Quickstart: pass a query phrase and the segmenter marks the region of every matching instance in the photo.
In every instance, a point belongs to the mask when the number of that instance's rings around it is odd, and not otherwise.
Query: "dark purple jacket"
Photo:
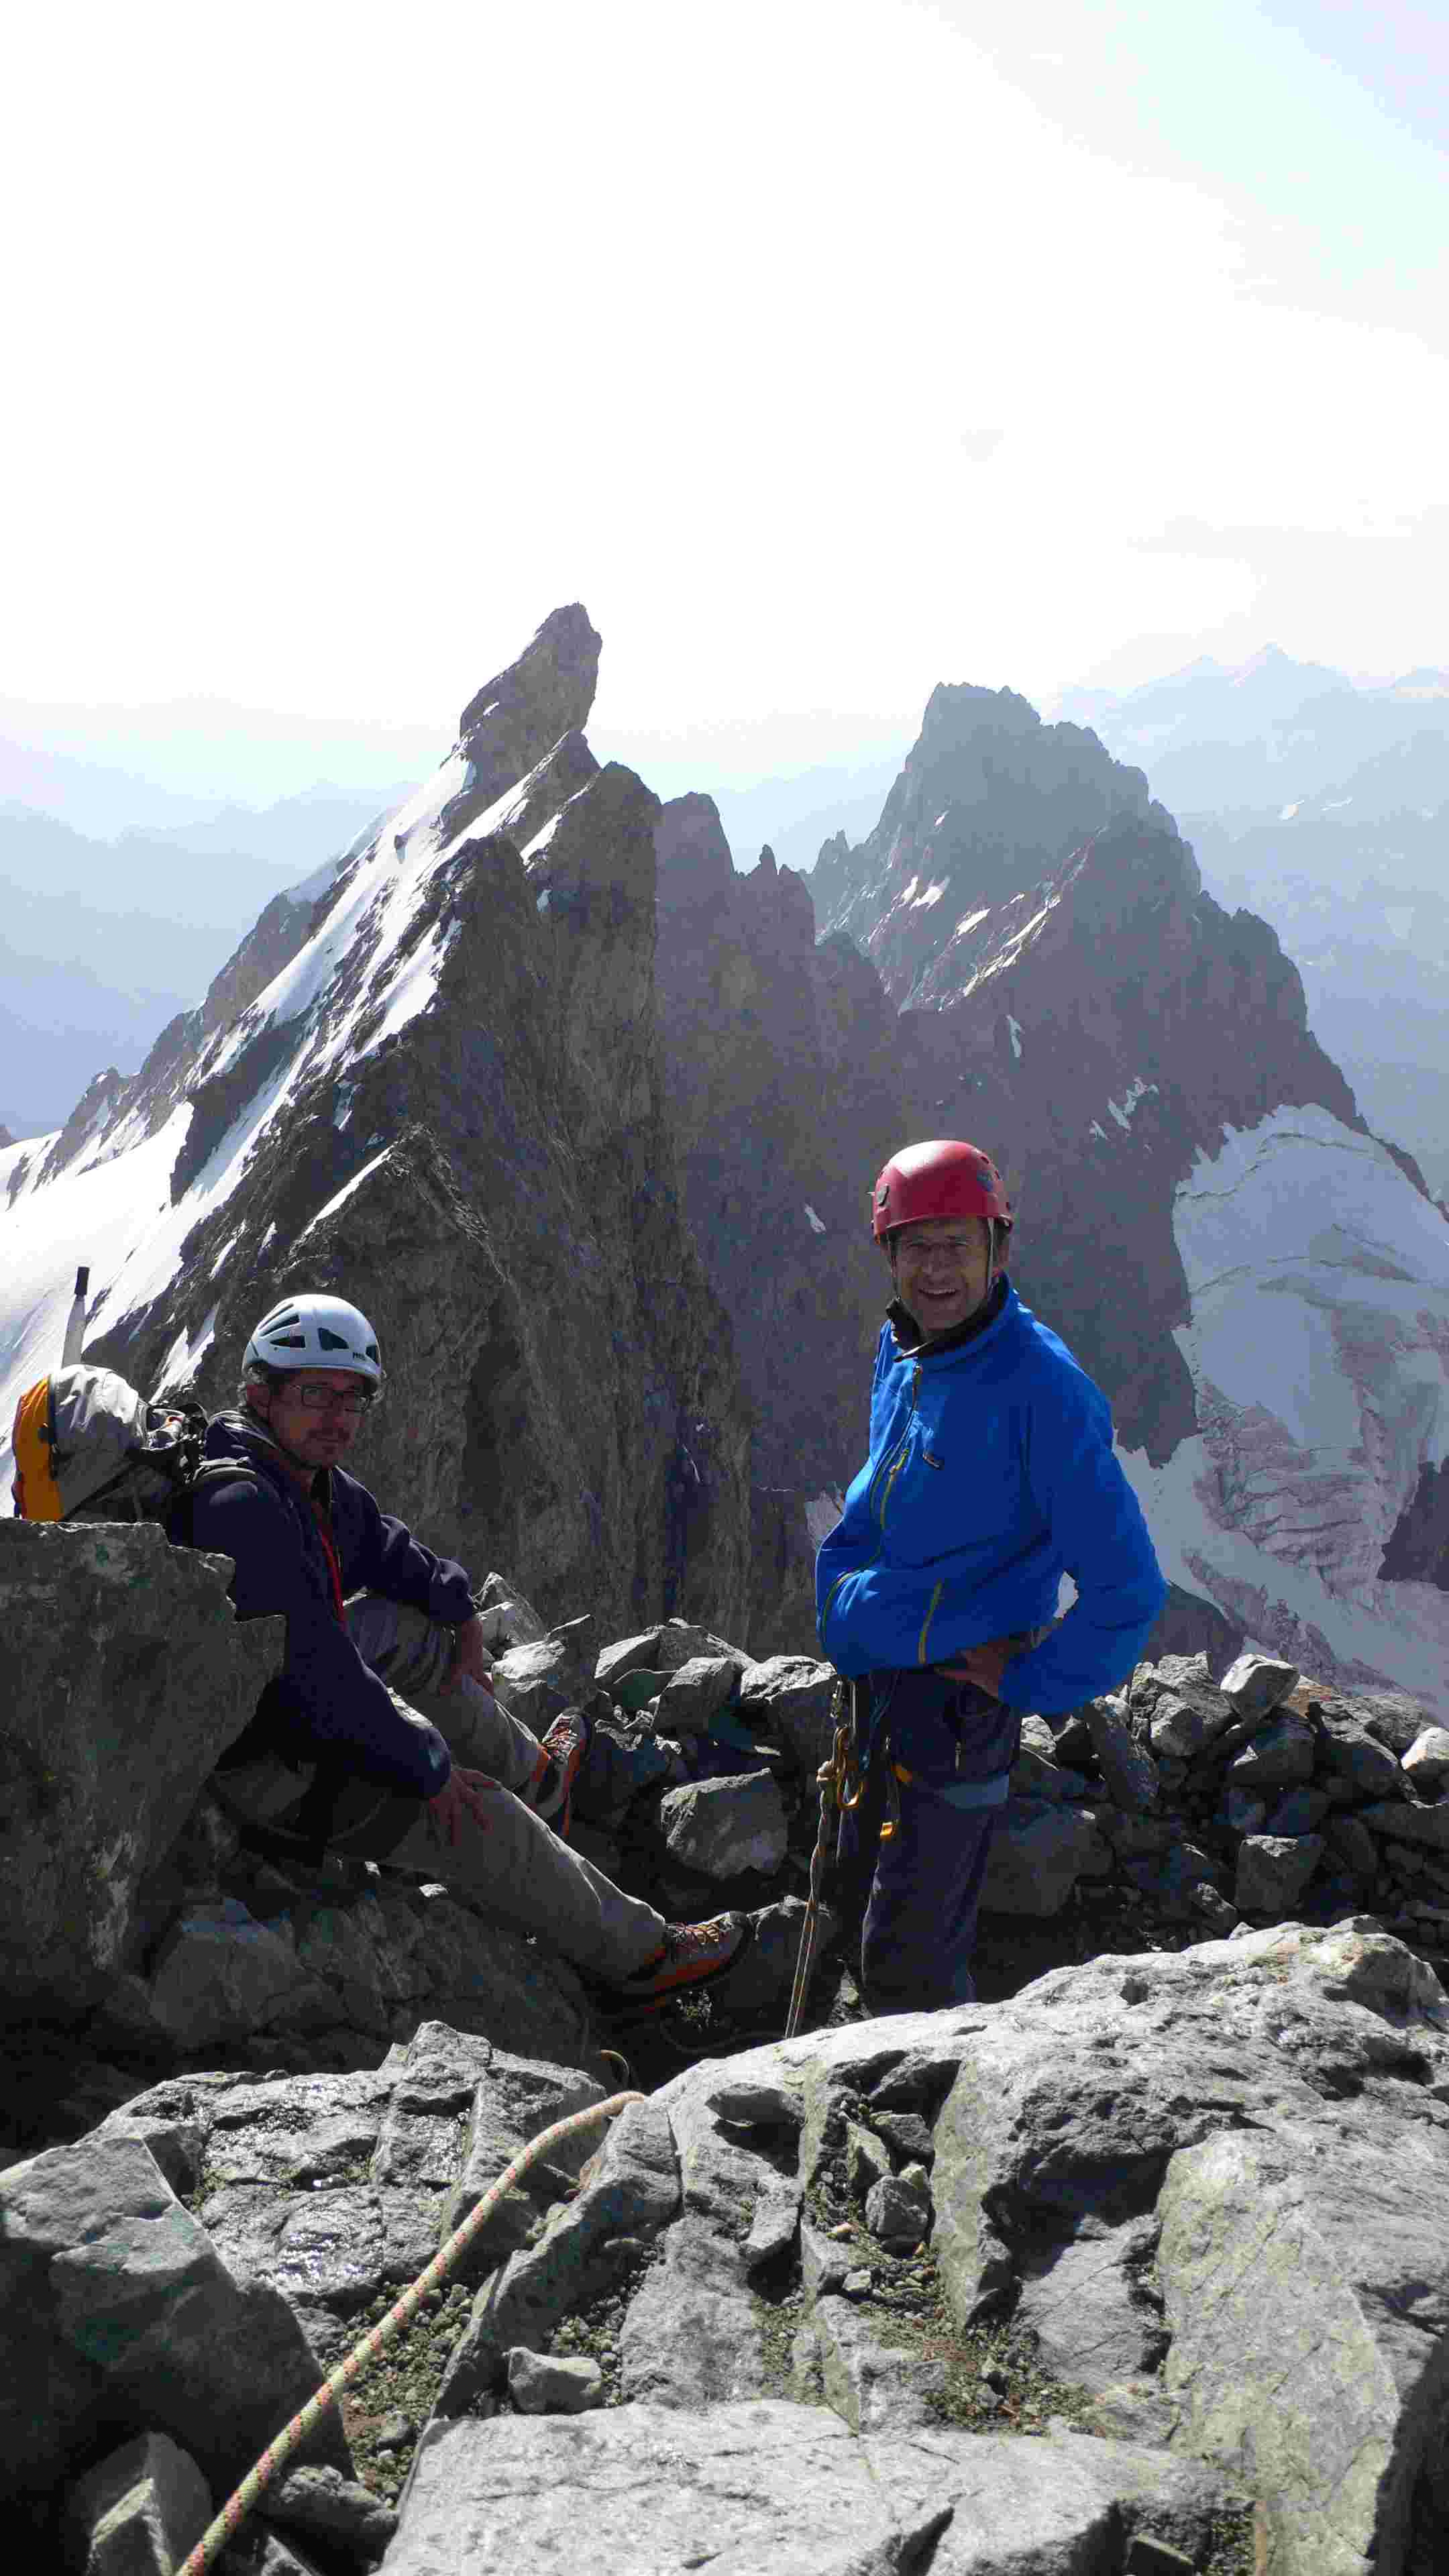
[[[171,1536],[234,1559],[231,1594],[239,1619],[281,1613],[287,1620],[286,1663],[262,1695],[255,1717],[225,1759],[228,1765],[274,1751],[302,1762],[327,1761],[390,1788],[429,1799],[446,1785],[452,1763],[442,1735],[399,1719],[384,1683],[367,1667],[337,1613],[330,1569],[316,1519],[263,1432],[251,1432],[240,1414],[223,1414],[210,1424],[205,1445],[206,1460],[237,1458],[252,1472],[243,1480],[207,1482],[172,1515]],[[339,1468],[318,1473],[317,1490],[328,1509],[344,1595],[366,1588],[425,1612],[446,1625],[461,1625],[473,1612],[465,1570],[425,1549],[400,1521],[384,1514],[361,1482]]]

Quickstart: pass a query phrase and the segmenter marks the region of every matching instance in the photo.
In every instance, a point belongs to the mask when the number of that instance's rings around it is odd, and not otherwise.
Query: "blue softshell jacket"
[[[1008,1663],[999,1694],[1007,1706],[1057,1716],[1112,1688],[1132,1670],[1166,1595],[1142,1512],[1116,1457],[1109,1404],[1066,1347],[1006,1285],[999,1309],[980,1330],[945,1348],[904,1351],[890,1323],[882,1327],[872,1386],[869,1460],[848,1489],[842,1518],[820,1547],[816,1570],[818,1631],[823,1651],[844,1675],[939,1664],[978,1644],[1051,1622],[1064,1571],[1076,1582],[1078,1598],[1062,1623],[1041,1644]]]
[[[274,1751],[302,1763],[325,1761],[395,1790],[429,1799],[447,1784],[452,1763],[440,1733],[400,1718],[383,1683],[364,1662],[338,1615],[327,1558],[315,1516],[265,1436],[251,1432],[239,1415],[221,1415],[208,1428],[205,1459],[238,1459],[252,1472],[248,1479],[204,1485],[172,1515],[171,1536],[234,1559],[231,1594],[239,1619],[280,1612],[287,1619],[286,1663],[262,1695],[255,1717],[226,1758],[229,1763]],[[462,1567],[427,1550],[399,1520],[382,1513],[368,1489],[341,1468],[319,1472],[315,1490],[329,1517],[344,1595],[364,1588],[424,1611],[446,1625],[459,1625],[473,1614],[468,1579]]]

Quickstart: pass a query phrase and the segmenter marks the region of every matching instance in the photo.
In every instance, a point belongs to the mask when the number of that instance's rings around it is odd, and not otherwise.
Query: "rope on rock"
[[[376,2357],[412,2323],[425,2298],[444,2282],[507,2190],[554,2147],[586,2127],[615,2118],[629,2105],[647,2099],[640,2091],[625,2091],[587,2107],[545,2128],[509,2163],[472,2211],[378,2324],[356,2345],[266,2449],[179,2569],[178,2576],[202,2576],[226,2543],[231,2540],[279,2470],[342,2394]]]

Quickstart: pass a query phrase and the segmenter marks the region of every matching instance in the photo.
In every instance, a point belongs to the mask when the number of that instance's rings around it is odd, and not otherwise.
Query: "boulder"
[[[293,2469],[267,2488],[264,2506],[268,2521],[304,2538],[318,2540],[368,2564],[381,2554],[396,2531],[397,2514],[356,2479],[347,2479],[334,2465],[322,2464]]]
[[[866,2196],[865,2215],[870,2232],[886,2244],[917,2244],[929,2234],[932,2212],[929,2178],[925,2166],[911,2163],[898,2175],[887,2175],[872,2185]]]
[[[1420,1846],[1429,1851],[1449,1854],[1449,1797],[1433,1805],[1418,1805],[1388,1801],[1371,1804],[1358,1811],[1360,1822],[1374,1833],[1392,1842]]]
[[[769,1772],[695,1781],[664,1794],[658,1816],[669,1854],[678,1864],[714,1880],[729,1880],[749,1869],[770,1876],[782,1866],[787,1848],[787,1824],[779,1787]]]
[[[63,2520],[69,2565],[81,2576],[172,2576],[201,2538],[212,2518],[212,2491],[194,2460],[165,2433],[147,2432],[107,2455],[80,2479],[67,2498]]]
[[[903,2443],[896,2427],[857,2435],[833,2408],[772,2398],[684,2408],[638,2401],[579,2419],[510,2417],[437,2423],[421,2445],[387,2576],[440,2576],[465,2564],[482,2530],[499,2569],[568,2565],[572,2576],[617,2576],[620,2569],[671,2571],[708,2565],[788,2576],[876,2576],[927,2562],[979,2576],[1062,2576],[1110,2561],[1131,2533],[1165,2528],[1187,2543],[1190,2564],[1204,2564],[1232,2491],[1198,2463],[1058,2429],[1030,2443],[918,2422]]]
[[[179,2201],[146,2147],[136,2137],[98,2135],[48,2151],[0,2176],[0,2493],[49,2488],[94,2447],[100,2433],[163,2431],[194,2458],[213,2488],[226,2492],[318,2382],[317,2367],[297,2320],[275,2286],[252,2274],[233,2277],[203,2225]],[[310,2452],[351,2468],[341,2430],[332,2416],[309,2439]]]
[[[1326,1849],[1323,1838],[1314,1833],[1289,1836],[1271,1834],[1245,1836],[1238,1851],[1235,1901],[1241,1911],[1281,1919],[1291,1913],[1305,1891]]]
[[[1420,1793],[1434,1795],[1441,1791],[1449,1780],[1449,1730],[1431,1726],[1420,1733],[1402,1757],[1402,1769]]]
[[[595,2360],[585,2357],[558,2357],[535,2353],[524,2347],[514,2347],[507,2356],[507,2386],[513,2406],[522,2415],[562,2414],[571,2415],[586,2412],[603,2405],[605,2392],[602,2369]]]
[[[594,1676],[598,1685],[608,1691],[635,1671],[658,1671],[663,1669],[659,1648],[660,1631],[657,1627],[609,1644],[598,1654]]]
[[[1158,1803],[1160,1784],[1158,1769],[1152,1755],[1134,1734],[1125,1702],[1121,1698],[1107,1697],[1089,1704],[1087,1715],[1092,1750],[1112,1804],[1128,1813],[1145,1813]]]
[[[833,1666],[802,1656],[777,1656],[747,1666],[741,1680],[740,1713],[753,1730],[785,1748],[796,1768],[811,1780],[832,1749],[836,1675]]]
[[[656,1719],[659,1734],[677,1737],[702,1734],[708,1730],[710,1720],[731,1703],[738,1687],[739,1667],[733,1659],[724,1657],[691,1657],[674,1671],[659,1698]]]
[[[1222,1677],[1219,1687],[1238,1717],[1266,1717],[1296,1689],[1300,1679],[1299,1668],[1264,1654],[1248,1651],[1238,1657]]]
[[[1189,1700],[1164,1691],[1157,1699],[1149,1722],[1149,1741],[1156,1758],[1188,1761],[1214,1742],[1235,1720],[1231,1703],[1205,1690],[1198,1696]]]
[[[986,1911],[1044,1918],[1060,1913],[1079,1877],[1103,1875],[1111,1866],[1111,1851],[1090,1811],[1012,1797],[999,1812],[991,1843],[981,1902]]]
[[[244,1727],[281,1659],[285,1625],[279,1618],[238,1624],[226,1595],[231,1560],[172,1547],[157,1524],[46,1524],[0,1520],[0,1629],[5,1641],[5,1690],[0,1739],[6,1788],[6,1867],[0,1875],[0,1984],[10,2009],[72,2017],[90,2008],[133,1961],[141,1885],[176,1840],[218,1758]]]
[[[1324,1714],[1331,1719],[1344,1718],[1363,1727],[1384,1746],[1400,1757],[1409,1750],[1422,1732],[1434,1722],[1431,1714],[1409,1695],[1393,1689],[1357,1689],[1340,1698],[1324,1697]]]
[[[1229,1761],[1228,1782],[1257,1795],[1270,1788],[1291,1786],[1310,1780],[1314,1769],[1315,1741],[1313,1730],[1295,1716],[1285,1715],[1268,1719]]]
[[[1230,1832],[1239,1838],[1257,1833],[1265,1822],[1267,1814],[1267,1800],[1244,1787],[1235,1784],[1229,1786],[1223,1804],[1223,1818]]]
[[[1298,1836],[1315,1832],[1330,1811],[1330,1801],[1322,1791],[1312,1787],[1299,1787],[1286,1793],[1273,1808],[1267,1820],[1265,1830],[1271,1836]]]
[[[541,1642],[548,1634],[548,1627],[539,1614],[508,1579],[496,1573],[490,1573],[473,1595],[476,1610],[482,1623],[485,1641],[495,1655],[510,1648]]]
[[[929,2544],[903,2510],[934,2442],[969,2464],[974,2498],[936,2488],[935,2567],[1042,2570],[1237,2565],[1249,2533],[1234,2482],[1262,2502],[1261,2553],[1284,2576],[1402,2565],[1415,2493],[1439,2474],[1439,2403],[1449,2336],[1449,2000],[1428,1968],[1375,1924],[1293,1927],[1054,1971],[1006,2002],[850,2025],[691,2067],[621,2119],[570,2201],[484,2286],[417,2462],[388,2570],[442,2568],[485,2511],[501,2563],[638,2563],[673,2568],[708,2550],[722,2563],[817,2571],[909,2566]],[[1102,2429],[1097,2436],[964,2434],[945,2424],[907,2286],[930,2276],[966,2346],[1000,2314],[1035,2341],[1037,2362]],[[619,2310],[620,2402],[582,2419],[474,2419],[502,2389],[511,2347],[545,2350],[560,2322],[607,2295]],[[906,2268],[895,2238],[835,2237],[860,2136],[889,2120],[934,2151],[908,2178],[930,2220],[927,2277]],[[1012,2506],[987,2511],[994,2478],[1057,2480],[1064,2439],[1109,2482],[1133,2459],[1133,2483],[1094,2490],[1103,2519],[1035,2526]],[[862,2511],[835,2553],[834,2524],[810,2505],[815,2445],[829,2444],[836,2493],[872,2455],[873,2425],[892,2437],[889,2472],[862,2489]],[[792,2507],[771,2505],[775,2429],[788,2425]],[[1144,2464],[1208,2479],[1201,2492],[1140,2483]],[[1185,2492],[1209,2494],[1220,2519],[1212,2539],[1187,2514]],[[766,2321],[800,2315],[794,2351]],[[570,2497],[570,2530],[550,2517],[561,2489]],[[597,2529],[577,2504],[585,2490],[606,2519]]]
[[[513,1647],[497,1657],[491,1676],[494,1693],[503,1707],[541,1738],[553,1719],[589,1693],[593,1678],[577,1634],[572,1632]]]
[[[1349,1718],[1324,1718],[1317,1745],[1318,1766],[1326,1778],[1341,1780],[1358,1796],[1367,1799],[1406,1798],[1409,1790],[1398,1758],[1363,1726]]]
[[[672,1759],[646,1724],[631,1726],[622,1721],[603,1719],[595,1722],[589,1749],[572,1794],[575,1814],[602,1827],[620,1823],[639,1794],[669,1777]]]

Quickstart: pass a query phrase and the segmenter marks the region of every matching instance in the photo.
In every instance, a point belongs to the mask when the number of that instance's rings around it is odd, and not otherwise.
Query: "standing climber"
[[[548,1816],[566,1821],[568,1797],[589,1736],[582,1712],[564,1711],[541,1743],[497,1702],[466,1573],[418,1541],[340,1464],[383,1386],[379,1343],[358,1309],[335,1297],[299,1293],[271,1309],[246,1343],[238,1410],[215,1418],[205,1440],[209,1473],[171,1516],[171,1536],[232,1558],[237,1616],[286,1615],[286,1660],[212,1783],[220,1802],[265,1845],[303,1858],[326,1850],[413,1867],[467,1889],[523,1930],[537,1933],[617,1992],[649,2002],[714,1976],[737,1961],[752,1933],[752,1918],[733,1912],[700,1924],[671,1924],[613,1883],[549,1829]],[[436,1723],[410,1703],[423,1697]]]
[[[1014,1219],[990,1156],[963,1140],[911,1144],[886,1162],[874,1189],[872,1232],[889,1259],[894,1295],[878,1342],[871,1398],[869,1456],[816,1560],[817,1618],[822,1651],[857,1682],[857,1750],[866,1771],[860,1804],[842,1815],[838,1856],[842,1896],[864,1906],[862,1997],[871,2011],[931,2008],[971,1999],[975,1927],[994,1819],[1005,1800],[1024,1710],[1054,1717],[1109,1689],[1132,1670],[1166,1594],[1139,1504],[1114,1454],[1109,1404],[1063,1343],[1021,1303],[1001,1265]],[[1062,1573],[1072,1575],[1078,1595],[1064,1620],[1053,1626]]]

